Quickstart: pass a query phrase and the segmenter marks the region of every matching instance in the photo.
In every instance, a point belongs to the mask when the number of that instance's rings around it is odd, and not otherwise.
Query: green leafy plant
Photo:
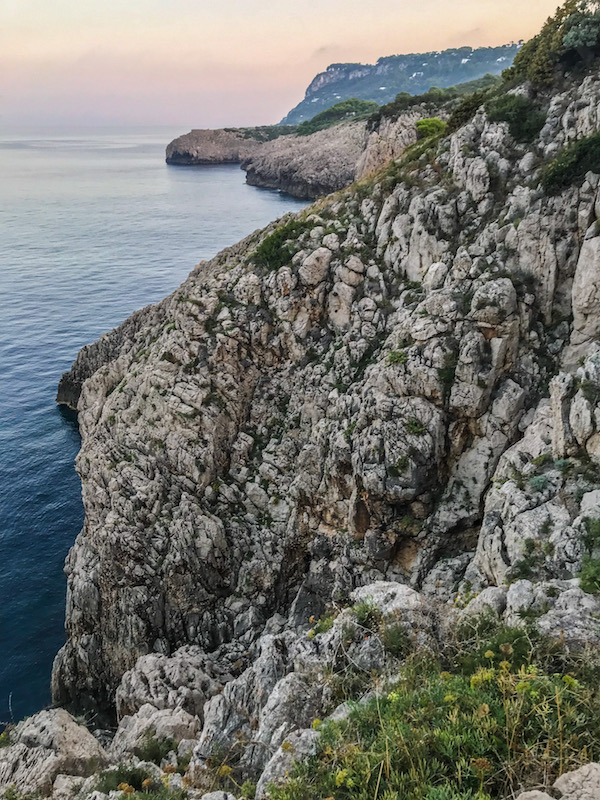
[[[582,569],[579,576],[580,587],[583,591],[591,594],[600,595],[600,559],[586,555],[583,560]]]
[[[405,427],[408,433],[412,435],[420,436],[424,435],[426,431],[426,427],[421,421],[416,418],[410,418],[405,422]]]
[[[276,270],[290,262],[292,254],[292,242],[307,230],[306,224],[298,220],[291,220],[276,229],[264,239],[253,252],[252,257],[257,265],[270,271]]]
[[[153,731],[149,730],[146,734],[142,745],[138,746],[135,750],[135,754],[143,761],[147,761],[160,765],[163,759],[165,759],[171,751],[177,751],[177,744],[174,739],[170,738],[160,739],[156,738]]]

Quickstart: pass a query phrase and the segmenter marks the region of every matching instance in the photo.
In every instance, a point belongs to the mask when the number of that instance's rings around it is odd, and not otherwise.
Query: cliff
[[[511,66],[519,47],[512,44],[499,47],[476,48],[464,47],[433,52],[382,57],[375,64],[339,63],[328,66],[326,70],[315,77],[307,88],[304,99],[283,118],[282,124],[298,124],[313,117],[318,113],[344,100],[352,98],[374,101],[381,105],[392,102],[398,93],[420,94],[429,90],[432,86],[443,88],[479,78],[488,73],[498,75],[504,69]]]
[[[365,148],[366,132],[366,122],[339,125],[307,136],[293,136],[280,139],[265,144],[242,162],[242,167],[246,172],[247,183],[268,188],[276,188],[295,196],[312,199],[341,189],[352,183],[357,176],[357,164]]]
[[[293,126],[265,126],[254,128],[240,128],[192,130],[170,142],[166,149],[166,160],[168,164],[186,166],[228,163],[240,163],[258,150],[263,143],[293,133]]]
[[[407,148],[402,117],[380,121],[378,132],[403,154],[378,173],[258,232],[196,267],[178,290],[83,350],[62,383],[58,399],[77,406],[83,443],[77,462],[87,519],[67,561],[67,640],[53,667],[54,702],[119,724],[101,753],[84,737],[78,757],[68,760],[63,744],[77,735],[71,718],[39,716],[18,726],[0,752],[0,784],[27,792],[43,786],[60,798],[89,797],[94,789],[191,795],[286,800],[318,797],[413,796],[436,800],[522,796],[522,800],[548,800],[540,787],[574,800],[596,795],[600,780],[600,714],[598,646],[600,633],[600,80],[591,68],[565,75],[562,63],[553,83],[520,83],[485,98],[466,99],[442,128]],[[92,761],[114,765],[100,781]]]

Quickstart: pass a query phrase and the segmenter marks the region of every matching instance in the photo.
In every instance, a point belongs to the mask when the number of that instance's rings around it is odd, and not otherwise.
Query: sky
[[[0,126],[37,125],[176,125],[185,128],[277,123],[300,100],[313,77],[333,62],[356,61],[371,63],[381,56],[464,46],[498,45],[534,36],[559,0],[393,0],[0,0]]]

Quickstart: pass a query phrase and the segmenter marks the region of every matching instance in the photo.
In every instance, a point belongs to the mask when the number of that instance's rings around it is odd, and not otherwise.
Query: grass
[[[331,797],[337,800],[468,800],[485,800],[516,795],[527,787],[552,785],[557,776],[600,757],[600,699],[598,689],[599,665],[590,658],[570,656],[562,647],[520,629],[496,627],[486,618],[459,632],[455,641],[437,656],[418,654],[403,665],[391,690],[353,707],[348,720],[324,723],[319,726],[320,738],[317,755],[305,762],[296,765],[284,785],[270,788],[271,800],[308,800]]]

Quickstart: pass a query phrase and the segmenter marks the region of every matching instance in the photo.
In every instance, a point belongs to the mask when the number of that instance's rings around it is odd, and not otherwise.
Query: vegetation
[[[399,93],[393,102],[381,107],[369,120],[370,127],[375,128],[383,118],[395,119],[401,114],[416,106],[428,106],[434,109],[438,109],[452,102],[471,95],[475,92],[494,89],[501,85],[501,78],[491,74],[487,74],[475,80],[442,89],[435,87],[430,88],[426,93],[414,95],[404,92]]]
[[[510,134],[518,142],[529,143],[538,135],[545,122],[546,116],[543,112],[539,111],[529,99],[521,95],[505,94],[490,100],[484,105],[488,118],[492,121],[508,123]]]
[[[416,126],[419,139],[425,139],[430,137],[445,134],[447,123],[438,117],[433,118],[425,118],[417,121]]]
[[[265,142],[274,140],[282,136],[293,134],[297,130],[296,126],[290,125],[271,125],[267,126],[262,126],[242,128],[225,128],[225,132],[241,132],[244,139],[253,139],[259,142]]]
[[[571,185],[580,185],[588,171],[600,172],[600,134],[597,133],[582,139],[564,148],[559,154],[546,168],[542,177],[542,183],[546,191],[550,193],[557,193]]]
[[[143,744],[135,750],[135,754],[143,761],[151,762],[160,765],[162,761],[166,758],[171,751],[177,751],[177,744],[174,739],[169,738],[163,739],[157,739],[152,731],[147,731]]]
[[[346,121],[364,119],[368,117],[380,107],[375,101],[360,100],[356,98],[351,99],[345,100],[318,114],[311,119],[301,123],[297,128],[298,135],[308,135],[334,126]]]
[[[271,787],[272,800],[309,800],[316,797],[344,800],[391,800],[400,796],[417,800],[480,800],[517,795],[522,787],[550,785],[557,776],[600,756],[600,694],[598,690],[599,665],[591,657],[572,656],[559,644],[553,644],[525,630],[502,627],[485,618],[458,632],[456,641],[437,657],[418,654],[404,664],[391,691],[354,706],[347,720],[319,724],[320,740],[317,755],[296,767],[284,787]]]
[[[298,220],[292,220],[278,228],[266,237],[255,250],[252,256],[257,266],[261,266],[270,271],[275,271],[291,261],[291,243],[306,230],[306,225]]]
[[[591,54],[584,51],[596,47],[600,42],[600,13],[597,3],[592,0],[567,0],[556,12],[554,16],[549,18],[538,35],[529,40],[516,55],[513,66],[503,73],[505,81],[514,81],[529,80],[536,84],[544,85],[552,82],[558,65],[561,60],[573,61]]]

